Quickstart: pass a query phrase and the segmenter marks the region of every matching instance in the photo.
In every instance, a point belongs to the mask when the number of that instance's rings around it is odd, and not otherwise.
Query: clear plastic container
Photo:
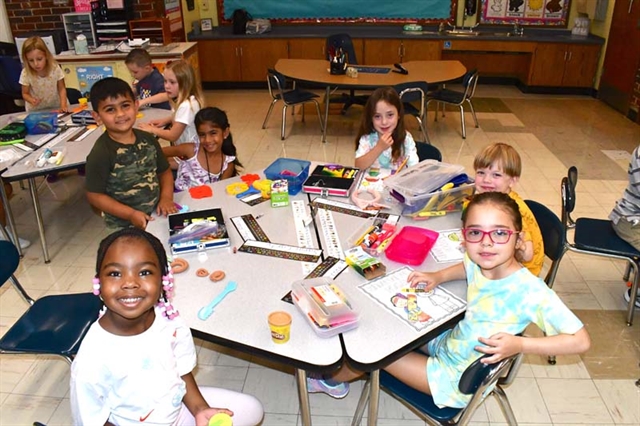
[[[464,167],[460,165],[456,165],[439,162],[435,160],[425,160],[384,180],[384,185],[394,190],[399,193],[404,197],[409,199],[434,192],[458,175],[464,173]]]
[[[297,195],[302,189],[303,184],[309,175],[310,161],[286,158],[278,158],[270,165],[265,170],[265,175],[267,179],[274,180],[284,179],[288,181],[288,191],[289,195]]]
[[[413,215],[422,211],[428,212],[441,211],[449,212],[462,210],[464,203],[475,193],[475,185],[472,183],[441,191],[438,191],[413,197],[402,197],[405,206],[402,213],[404,215]],[[392,194],[394,197],[398,194]]]
[[[301,311],[314,331],[321,337],[331,337],[343,332],[356,328],[358,324],[358,315],[352,303],[334,281],[326,277],[320,277],[297,281],[292,284],[292,299],[294,303]]]
[[[382,253],[389,243],[389,239],[395,234],[396,229],[395,225],[385,223],[385,221],[375,217],[366,219],[360,227],[348,238],[347,242],[350,247],[360,246],[364,251],[373,256],[377,257]]]

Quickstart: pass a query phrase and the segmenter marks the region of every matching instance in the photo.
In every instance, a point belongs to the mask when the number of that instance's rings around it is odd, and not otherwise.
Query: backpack
[[[233,27],[233,34],[245,34],[246,30],[246,25],[248,21],[252,19],[251,15],[244,9],[236,9],[233,13],[232,17]]]

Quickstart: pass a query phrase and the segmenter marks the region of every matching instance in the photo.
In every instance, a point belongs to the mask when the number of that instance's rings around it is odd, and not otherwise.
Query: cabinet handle
[[[238,53],[238,47],[235,47],[235,55],[238,56],[239,56]]]
[[[244,48],[240,47],[240,56],[243,56],[243,49]]]
[[[401,48],[402,50],[402,45],[399,45],[398,50],[398,57],[400,58],[402,57]]]
[[[571,61],[572,57],[572,50],[571,52],[570,50],[569,55],[568,61]]]
[[[565,51],[564,53],[564,57],[563,59],[566,63],[567,59],[567,53],[569,52]]]

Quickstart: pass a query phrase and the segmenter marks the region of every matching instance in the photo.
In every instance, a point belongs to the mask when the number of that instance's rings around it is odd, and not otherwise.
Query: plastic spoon
[[[199,310],[197,315],[200,320],[207,320],[213,313],[214,309],[224,298],[228,294],[233,291],[237,289],[237,283],[234,281],[230,281],[226,286],[221,293],[220,293],[207,305],[203,307]]]

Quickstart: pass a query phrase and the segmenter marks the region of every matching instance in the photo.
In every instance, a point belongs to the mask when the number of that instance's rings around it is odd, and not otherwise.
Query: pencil
[[[409,159],[408,155],[400,165],[398,169],[396,170],[395,174],[397,174],[404,168],[408,161],[408,157]]]

